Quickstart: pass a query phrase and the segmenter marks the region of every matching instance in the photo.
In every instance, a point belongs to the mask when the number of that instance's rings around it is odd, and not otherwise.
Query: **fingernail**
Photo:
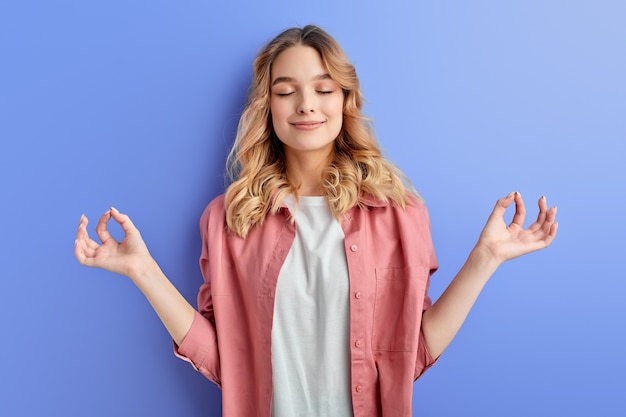
[[[119,213],[119,210],[112,206],[111,207],[110,209],[117,213]]]

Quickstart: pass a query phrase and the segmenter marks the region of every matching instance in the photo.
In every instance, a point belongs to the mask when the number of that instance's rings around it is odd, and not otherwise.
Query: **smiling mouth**
[[[302,130],[313,130],[323,125],[325,123],[321,121],[311,121],[309,122],[303,122],[291,123],[291,125],[297,129]]]

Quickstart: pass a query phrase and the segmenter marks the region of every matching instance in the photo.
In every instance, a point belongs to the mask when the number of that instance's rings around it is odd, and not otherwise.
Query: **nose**
[[[312,94],[307,92],[302,92],[300,96],[300,100],[298,103],[297,112],[300,114],[315,113],[315,107],[314,98]]]

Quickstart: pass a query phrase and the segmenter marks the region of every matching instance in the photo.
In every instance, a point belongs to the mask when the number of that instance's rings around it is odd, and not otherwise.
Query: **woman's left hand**
[[[542,196],[538,201],[539,213],[535,222],[526,229],[523,228],[526,211],[521,195],[517,192],[513,192],[506,197],[498,200],[481,234],[477,245],[487,249],[496,261],[500,263],[549,246],[557,234],[558,225],[556,221],[556,206],[548,209],[546,198]],[[515,213],[511,223],[507,226],[504,220],[504,213],[512,203],[515,203]]]

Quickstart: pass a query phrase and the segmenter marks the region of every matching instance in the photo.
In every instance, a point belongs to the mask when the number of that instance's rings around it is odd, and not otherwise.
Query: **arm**
[[[539,212],[536,222],[526,229],[522,229],[526,212],[520,193],[514,192],[498,201],[485,226],[476,245],[471,252],[467,260],[452,282],[432,307],[425,311],[422,320],[422,326],[427,346],[433,358],[438,358],[456,335],[485,284],[503,262],[549,246],[556,236],[558,225],[555,221],[556,217],[556,206],[548,209],[545,196],[539,200]],[[514,202],[517,210],[509,226],[504,223],[504,212]]]
[[[176,344],[180,345],[188,332],[190,328],[195,314],[195,310],[171,283],[151,256],[138,230],[133,224],[128,216],[120,213],[112,207],[100,219],[96,227],[96,232],[102,243],[99,244],[90,238],[87,231],[88,218],[81,216],[75,243],[75,256],[82,265],[101,268],[124,275],[130,278],[146,297],[172,337]],[[123,230],[125,235],[121,242],[117,242],[111,235],[107,229],[107,223],[111,219],[119,223]]]

